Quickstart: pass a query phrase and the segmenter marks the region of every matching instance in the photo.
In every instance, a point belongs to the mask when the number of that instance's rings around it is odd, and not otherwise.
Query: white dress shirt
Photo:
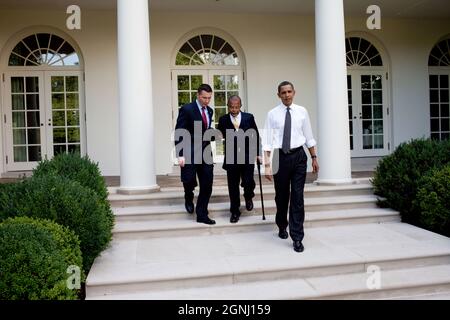
[[[238,124],[240,127],[241,119],[241,112],[239,112],[239,113],[235,118],[230,112],[230,118],[233,125],[234,125],[234,124],[236,120]]]
[[[313,136],[310,120],[307,110],[303,107],[298,105],[293,104],[290,106],[291,120],[291,135],[290,148],[293,149],[305,145],[310,148],[316,145],[316,142]],[[266,119],[263,137],[263,151],[271,151],[274,149],[282,148],[283,133],[287,107],[283,104],[281,104],[269,111]]]

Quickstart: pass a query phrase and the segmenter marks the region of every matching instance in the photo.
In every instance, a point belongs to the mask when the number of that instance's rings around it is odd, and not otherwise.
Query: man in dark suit
[[[246,209],[250,212],[253,208],[253,201],[255,185],[254,176],[254,164],[255,158],[259,153],[259,133],[253,115],[249,113],[241,112],[240,109],[242,104],[239,96],[230,96],[227,103],[229,113],[222,116],[219,120],[218,127],[224,139],[224,160],[223,167],[227,172],[227,178],[231,212],[230,223],[237,223],[241,214],[240,209],[240,195],[239,184],[242,179],[241,185],[244,189],[244,197],[246,205]],[[261,161],[260,157],[257,161]]]
[[[182,106],[179,110],[175,131],[175,143],[178,160],[181,170],[181,181],[183,182],[185,197],[185,207],[188,213],[193,213],[194,209],[194,190],[197,185],[196,175],[198,177],[200,188],[196,208],[197,222],[212,225],[216,222],[208,217],[208,204],[212,192],[213,176],[213,164],[210,143],[211,139],[207,140],[205,135],[211,130],[214,131],[211,127],[213,114],[213,109],[208,106],[210,102],[212,94],[212,88],[207,84],[201,84],[197,91],[197,97],[196,101]]]

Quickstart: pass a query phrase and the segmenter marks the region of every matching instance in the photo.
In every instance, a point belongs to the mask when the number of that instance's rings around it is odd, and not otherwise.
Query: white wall
[[[166,174],[172,171],[171,159],[172,101],[170,70],[176,43],[187,33],[193,29],[204,27],[218,28],[233,36],[243,49],[246,60],[246,75],[248,111],[254,113],[259,127],[263,127],[266,113],[279,102],[276,96],[277,84],[283,80],[293,81],[297,91],[296,102],[306,107],[310,112],[314,132],[317,137],[315,75],[314,17],[275,15],[266,15],[187,13],[173,13],[151,12],[151,43],[156,142],[156,174]],[[34,25],[49,25],[59,28],[71,36],[81,48],[85,62],[86,80],[87,148],[89,156],[99,162],[103,175],[119,175],[118,114],[115,11],[82,11],[82,31],[70,31],[65,28],[65,11],[1,11],[0,13],[0,50],[12,35],[23,28]],[[411,138],[429,135],[428,77],[427,63],[429,51],[442,36],[450,33],[450,21],[412,20],[382,19],[382,30],[370,31],[366,29],[365,18],[346,18],[347,31],[363,31],[377,38],[386,49],[389,56],[393,129],[392,142],[396,145]],[[0,66],[0,71],[4,71],[4,66]]]

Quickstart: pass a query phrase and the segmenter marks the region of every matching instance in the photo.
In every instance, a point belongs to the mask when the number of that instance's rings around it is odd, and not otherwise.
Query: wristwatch
[[[313,159],[317,158],[317,155],[314,155],[310,157]]]

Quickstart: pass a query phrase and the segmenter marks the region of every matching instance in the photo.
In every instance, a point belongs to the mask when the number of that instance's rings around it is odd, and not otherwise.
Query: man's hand
[[[318,158],[314,158],[313,160],[312,158],[312,163],[313,173],[318,173],[319,171],[319,165],[317,159]]]
[[[178,163],[180,167],[184,167],[185,165],[185,158],[183,157],[179,157],[178,159]]]

